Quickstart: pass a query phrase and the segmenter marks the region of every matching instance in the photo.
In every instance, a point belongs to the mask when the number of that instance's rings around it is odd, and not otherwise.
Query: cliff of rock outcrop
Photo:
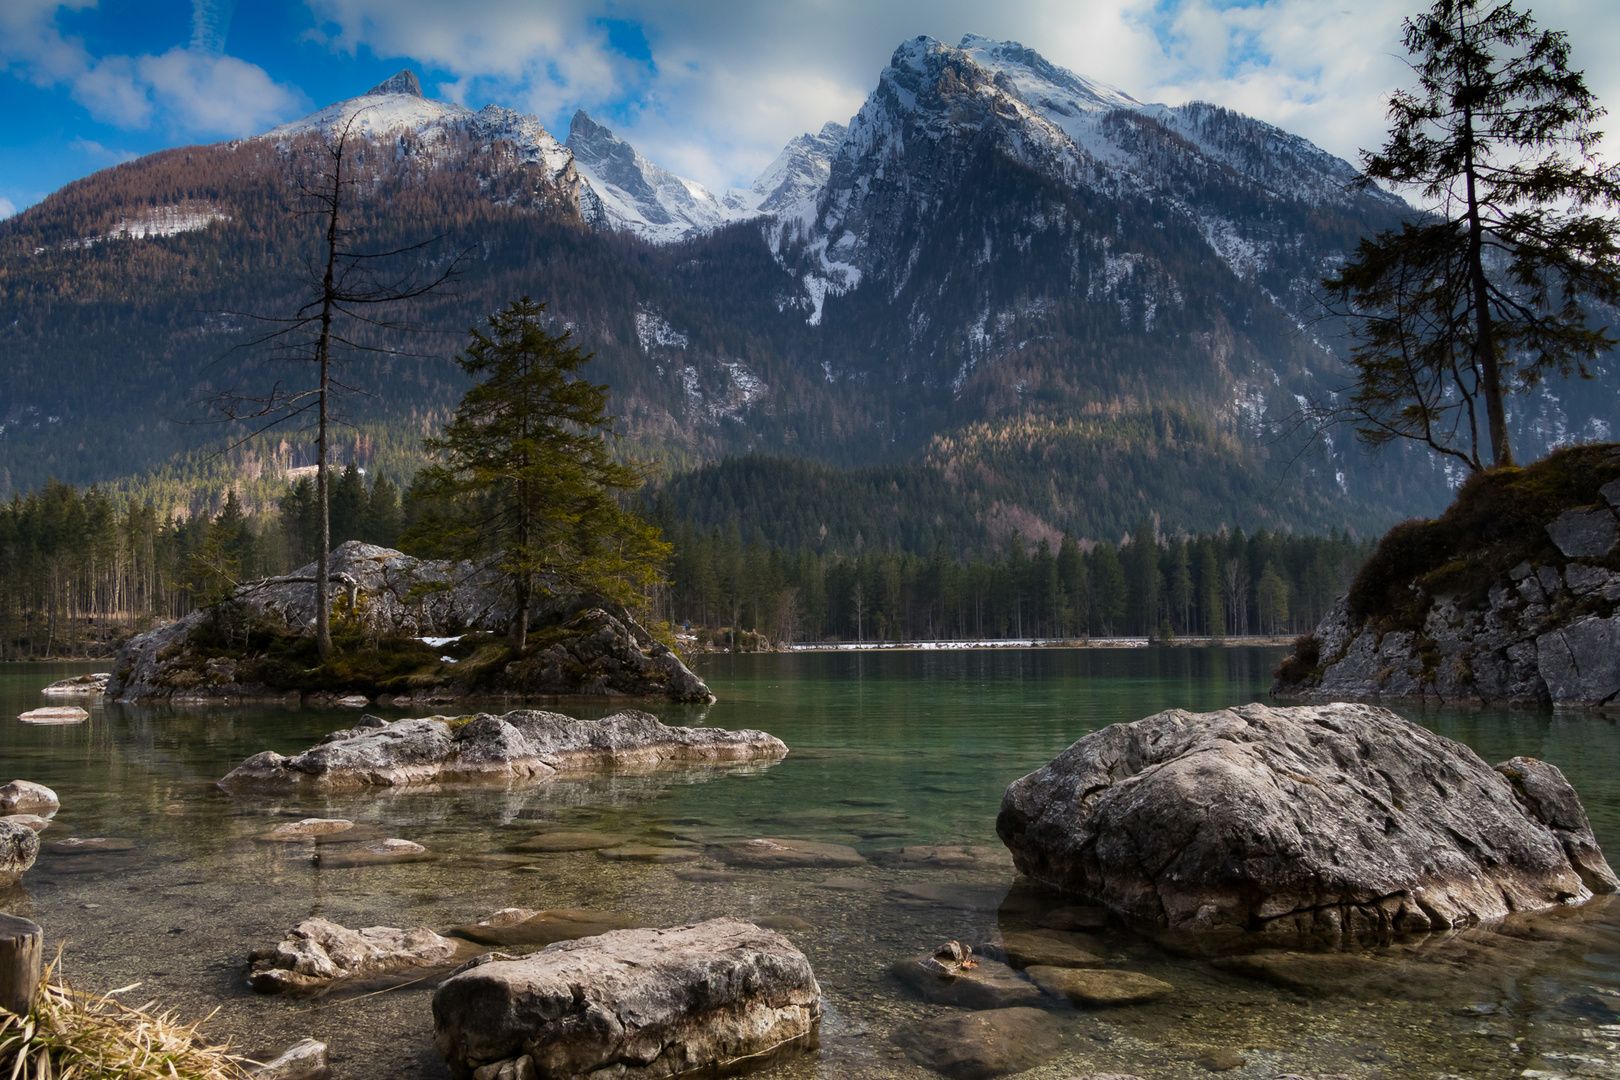
[[[514,610],[498,573],[472,563],[417,559],[386,548],[349,541],[333,551],[330,566],[335,655],[322,662],[314,644],[313,564],[291,575],[239,587],[231,599],[129,640],[119,652],[106,693],[116,699],[226,700],[315,695],[324,699],[357,694],[382,703],[414,704],[480,696],[515,698],[599,694],[710,701],[709,688],[666,645],[622,608],[583,596],[557,599],[537,611],[526,650],[519,656],[505,637]]]
[[[1439,520],[1405,522],[1388,532],[1350,590],[1278,668],[1272,692],[1279,697],[1315,699],[1426,698],[1441,700],[1590,707],[1620,706],[1620,444],[1601,444],[1564,449],[1526,468],[1495,469],[1471,478]]]

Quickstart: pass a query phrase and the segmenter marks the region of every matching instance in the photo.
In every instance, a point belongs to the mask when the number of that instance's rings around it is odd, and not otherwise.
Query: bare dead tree
[[[390,332],[423,330],[407,321],[383,317],[387,307],[442,290],[457,277],[468,255],[464,249],[436,270],[419,256],[442,236],[392,250],[365,252],[354,246],[355,230],[346,224],[359,180],[348,174],[350,136],[362,110],[349,118],[341,133],[326,142],[323,169],[313,181],[299,180],[301,203],[295,214],[325,223],[319,250],[305,263],[306,301],[289,315],[225,311],[258,324],[261,330],[233,348],[257,353],[265,364],[288,365],[308,371],[313,379],[275,380],[268,389],[233,387],[209,393],[206,400],[212,422],[246,422],[250,428],[221,452],[227,452],[274,428],[302,419],[315,430],[317,450],[317,500],[320,516],[319,552],[314,580],[317,648],[323,660],[331,655],[329,567],[330,537],[328,448],[335,396],[366,392],[336,375],[347,355],[368,352],[421,357],[376,343]]]

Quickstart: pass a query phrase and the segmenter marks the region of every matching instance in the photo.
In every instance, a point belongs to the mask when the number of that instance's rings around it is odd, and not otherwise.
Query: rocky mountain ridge
[[[1403,204],[1376,190],[1350,187],[1354,169],[1291,134],[1211,105],[1153,106],[1059,68],[1020,44],[969,37],[954,47],[923,37],[902,44],[854,120],[796,138],[750,187],[717,194],[673,175],[581,112],[563,145],[532,116],[428,101],[409,72],[254,140],[162,152],[79,181],[0,226],[0,337],[11,394],[0,426],[0,488],[109,479],[206,445],[210,429],[192,427],[196,387],[252,370],[252,357],[230,352],[245,328],[220,311],[273,313],[296,303],[304,237],[284,204],[323,136],[352,121],[362,130],[354,227],[383,249],[441,235],[440,261],[461,250],[469,259],[455,295],[426,301],[412,320],[452,334],[516,295],[531,293],[596,357],[592,378],[609,383],[633,453],[689,464],[752,451],[847,465],[918,462],[989,506],[1004,497],[994,478],[1016,478],[1020,514],[1059,532],[1084,500],[1109,499],[1111,530],[1161,513],[1166,459],[1191,463],[1179,483],[1214,493],[1206,509],[1161,520],[1164,529],[1381,527],[1440,505],[1452,480],[1441,465],[1399,451],[1380,469],[1331,431],[1294,430],[1303,408],[1343,383],[1333,324],[1316,320],[1314,283],[1368,232],[1398,222]],[[354,360],[353,380],[378,396],[351,403],[358,463],[408,476],[420,461],[417,441],[455,402],[460,378],[408,343],[388,342],[386,353]],[[1616,396],[1549,385],[1513,405],[1521,455],[1608,433]]]

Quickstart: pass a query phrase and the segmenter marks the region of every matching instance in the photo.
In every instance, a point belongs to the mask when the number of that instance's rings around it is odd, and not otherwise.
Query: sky
[[[1150,102],[1212,101],[1281,126],[1349,160],[1383,142],[1388,93],[1412,81],[1400,48],[1401,20],[1418,9],[1408,0],[936,0],[245,0],[0,0],[0,218],[25,208],[73,179],[159,149],[247,136],[364,91],[405,67],[418,73],[427,94],[477,108],[492,102],[533,113],[560,139],[580,107],[665,167],[717,189],[748,184],[793,136],[854,115],[900,41],[923,34],[953,43],[969,32],[1028,44],[1053,62]],[[1620,108],[1620,5],[1610,0],[1543,0],[1530,8],[1542,26],[1569,32],[1574,60],[1601,101]],[[1615,120],[1603,156],[1620,161],[1620,120]]]

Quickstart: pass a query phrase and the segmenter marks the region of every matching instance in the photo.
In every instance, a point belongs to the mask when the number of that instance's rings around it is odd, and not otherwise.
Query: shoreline
[[[805,643],[751,651],[756,654],[769,653],[939,651],[968,651],[1026,649],[1117,649],[1217,647],[1286,647],[1293,643],[1294,637],[1251,636],[1215,638],[1201,636],[1178,638],[1168,641],[1137,637],[1074,639],[970,639],[929,641]],[[747,655],[726,649],[691,649],[694,656]]]

